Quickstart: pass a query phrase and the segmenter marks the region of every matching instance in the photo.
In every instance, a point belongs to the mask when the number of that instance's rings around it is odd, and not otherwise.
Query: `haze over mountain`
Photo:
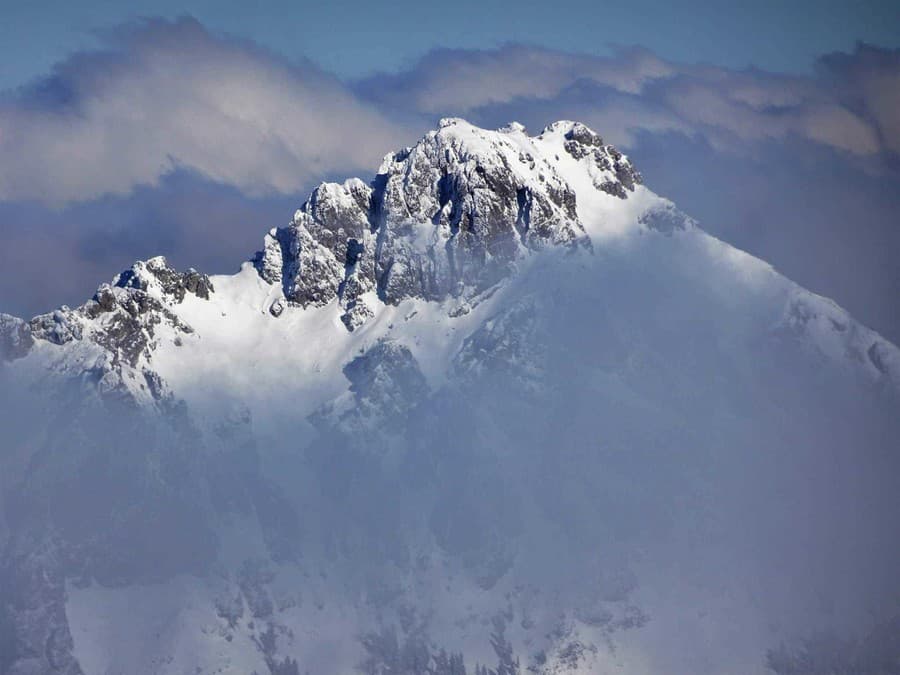
[[[900,458],[900,350],[830,301],[795,285],[764,262],[709,235],[671,202],[651,191],[629,159],[584,124],[562,120],[533,135],[517,123],[492,132],[450,117],[416,143],[386,156],[373,179],[320,184],[287,225],[260,233],[262,248],[230,276],[175,269],[161,256],[138,261],[80,306],[24,319],[0,314],[0,407],[5,438],[0,459],[0,673],[434,673],[491,673],[898,673]]]

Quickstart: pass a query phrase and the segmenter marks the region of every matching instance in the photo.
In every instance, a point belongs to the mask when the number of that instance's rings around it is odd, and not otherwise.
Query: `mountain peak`
[[[297,309],[322,307],[353,333],[378,314],[407,300],[443,303],[451,318],[470,312],[539,250],[590,251],[606,246],[610,238],[651,231],[667,235],[695,231],[719,255],[734,262],[736,276],[758,268],[770,276],[772,268],[707,236],[670,202],[641,187],[641,177],[626,157],[583,123],[566,120],[554,122],[532,137],[516,122],[497,130],[485,130],[458,118],[447,118],[412,146],[386,156],[374,178],[320,183],[286,225],[267,232],[264,244],[245,271],[264,292],[262,311],[275,321]],[[162,255],[138,262],[99,288],[93,298],[74,310],[65,306],[27,322],[0,314],[0,362],[26,357],[35,343],[82,347],[81,358],[100,379],[126,382],[133,393],[143,396],[143,379],[152,376],[151,355],[161,342],[179,345],[193,333],[195,300],[230,303],[209,277],[194,270],[176,271]],[[819,351],[837,359],[848,353],[874,377],[897,381],[900,361],[895,347],[853,321],[841,310],[796,287],[778,323],[813,342]],[[160,387],[150,386],[150,399],[159,400]]]
[[[470,124],[464,119],[457,117],[447,117],[445,118],[441,118],[438,123],[438,128],[441,129],[458,126],[474,126]]]
[[[254,261],[263,279],[281,287],[283,296],[272,309],[286,305],[319,306],[338,298],[344,324],[352,331],[374,314],[373,302],[395,304],[408,296],[431,300],[474,296],[508,275],[517,260],[541,247],[589,245],[572,183],[624,200],[642,180],[625,156],[584,126],[569,122],[555,123],[542,136],[530,137],[518,122],[495,131],[479,128],[460,118],[445,118],[413,146],[387,155],[371,183],[353,179],[342,184],[324,183],[316,188],[288,226],[271,231]]]

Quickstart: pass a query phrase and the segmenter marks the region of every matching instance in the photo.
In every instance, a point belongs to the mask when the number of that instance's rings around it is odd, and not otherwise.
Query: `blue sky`
[[[144,16],[176,17],[188,13],[198,18],[211,30],[244,37],[294,60],[305,56],[345,78],[405,67],[433,47],[490,48],[512,41],[589,54],[607,54],[611,45],[641,45],[668,59],[684,62],[705,62],[739,69],[750,65],[781,72],[807,72],[821,53],[852,48],[857,39],[885,47],[900,47],[900,3],[895,0],[784,0],[729,1],[689,0],[678,2],[663,0],[557,0],[553,2],[502,2],[495,0],[456,0],[452,3],[399,0],[389,3],[335,1],[141,0],[126,2],[111,0],[3,0],[0,25],[0,88],[9,88],[39,76],[72,51],[97,47],[96,31]]]
[[[443,116],[461,116],[488,128],[520,120],[533,132],[558,119],[582,120],[629,154],[652,189],[672,199],[710,231],[764,259],[804,286],[838,301],[863,321],[900,343],[900,265],[900,41],[900,2],[615,2],[563,1],[538,5],[519,2],[269,3],[158,0],[131,4],[101,0],[74,3],[4,0],[0,13],[0,311],[29,316],[62,304],[79,304],[133,260],[163,253],[181,267],[194,266],[211,273],[232,271],[255,250],[268,228],[285,223],[316,182],[356,175],[370,180],[384,154],[411,144]]]

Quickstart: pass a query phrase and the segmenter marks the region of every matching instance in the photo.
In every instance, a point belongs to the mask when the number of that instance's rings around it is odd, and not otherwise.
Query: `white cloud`
[[[424,113],[443,114],[448,110],[465,112],[484,105],[507,102],[520,97],[545,99],[557,96],[574,81],[584,80],[613,87],[624,92],[637,93],[644,82],[672,74],[672,67],[648,51],[637,48],[622,50],[613,60],[524,46],[512,45],[496,50],[436,50],[425,56],[411,71],[394,76],[375,78],[381,95],[388,97],[399,95]]]
[[[853,53],[822,58],[818,75],[805,77],[669,63],[640,48],[624,49],[610,57],[571,54],[533,47],[509,46],[492,50],[436,50],[404,73],[376,76],[350,87],[309,63],[291,64],[248,43],[213,36],[193,19],[174,21],[153,20],[121,28],[108,35],[106,51],[75,55],[58,66],[50,78],[0,100],[0,200],[35,200],[50,204],[86,201],[108,194],[127,194],[139,185],[153,185],[175,168],[186,168],[249,194],[293,193],[326,176],[355,172],[369,175],[385,153],[409,143],[438,117],[458,114],[479,119],[487,108],[514,120],[538,110],[546,119],[581,118],[614,143],[630,146],[638,133],[677,133],[704,138],[715,148],[733,150],[758,142],[798,137],[861,157],[900,152],[900,54],[862,45]]]
[[[716,148],[733,150],[744,144],[798,137],[864,158],[900,150],[900,52],[859,45],[854,53],[822,58],[819,75],[789,76],[752,69],[739,71],[705,65],[689,65],[667,62],[640,48],[625,49],[610,57],[569,54],[521,45],[485,51],[438,50],[423,58],[413,69],[397,75],[373,77],[360,87],[384,105],[395,99],[413,103],[421,112],[478,116],[482,110],[505,111],[512,117],[537,109],[552,116],[575,117],[594,123],[599,131],[614,142],[630,144],[636,132],[674,132],[703,136]]]
[[[140,184],[155,184],[160,177],[178,166],[188,168],[252,194],[296,191],[324,174],[376,165],[382,156],[408,138],[409,133],[360,101],[343,84],[309,64],[291,65],[247,44],[216,38],[191,18],[176,22],[152,21],[115,32],[107,53],[79,55],[60,65],[52,78],[0,104],[0,199],[34,199],[52,203],[91,199],[109,193],[124,194]]]

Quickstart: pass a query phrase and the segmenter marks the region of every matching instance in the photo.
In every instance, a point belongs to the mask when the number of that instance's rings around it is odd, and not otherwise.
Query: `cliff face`
[[[596,188],[624,199],[641,179],[626,158],[581,124],[559,122],[532,139],[516,124],[495,133],[478,129],[459,119],[447,119],[414,146],[387,156],[370,185],[355,179],[339,184],[321,184],[296,214],[290,226],[272,231],[255,262],[262,276],[271,283],[281,283],[286,300],[304,306],[325,304],[337,296],[344,311],[341,319],[352,331],[375,312],[365,294],[372,293],[383,303],[394,304],[411,297],[433,300],[477,294],[509,274],[520,257],[548,245],[572,246],[589,242],[577,213],[575,192],[557,170],[560,151],[583,163]]]

